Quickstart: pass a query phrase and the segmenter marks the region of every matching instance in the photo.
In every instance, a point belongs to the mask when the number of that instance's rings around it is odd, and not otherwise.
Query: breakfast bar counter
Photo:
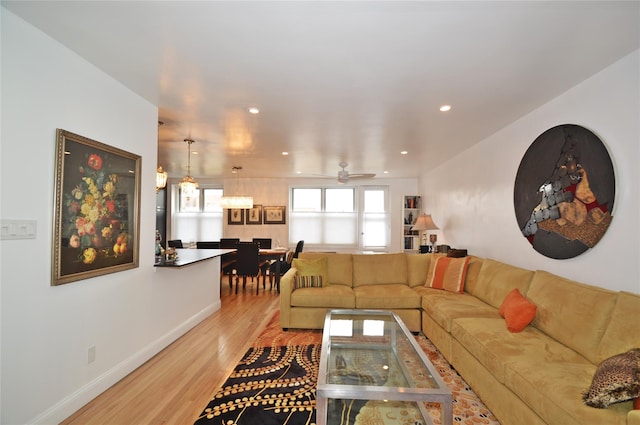
[[[210,259],[220,257],[225,254],[231,253],[235,251],[235,249],[176,249],[177,254],[177,258],[171,261],[163,260],[158,261],[153,265],[156,267],[162,267],[179,268]]]

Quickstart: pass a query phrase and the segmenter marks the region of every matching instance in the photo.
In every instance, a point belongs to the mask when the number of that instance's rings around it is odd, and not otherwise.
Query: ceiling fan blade
[[[350,174],[348,175],[349,179],[366,179],[375,177],[377,175],[374,173],[357,173],[353,174]]]

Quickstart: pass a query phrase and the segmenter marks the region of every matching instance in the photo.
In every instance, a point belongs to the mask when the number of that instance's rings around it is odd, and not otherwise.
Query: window
[[[223,210],[220,206],[220,199],[223,193],[223,188],[201,188],[197,190],[197,195],[189,198],[181,196],[179,189],[175,185],[172,193],[177,195],[173,202],[174,208],[172,208],[172,239],[180,239],[184,242],[199,241],[217,241],[222,237],[223,229]]]
[[[355,250],[388,250],[389,237],[388,233],[387,188],[368,188],[342,187],[325,188],[291,188],[291,203],[289,235],[291,244],[295,244],[299,240],[305,240],[305,246],[313,246],[317,248]],[[362,194],[362,200],[358,202],[358,194]],[[359,210],[358,205],[363,205]]]

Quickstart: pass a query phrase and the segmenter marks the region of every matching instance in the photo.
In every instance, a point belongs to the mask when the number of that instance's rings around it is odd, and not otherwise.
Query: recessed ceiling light
[[[254,107],[251,107],[247,110],[252,114],[258,114],[260,112],[258,108]]]
[[[198,155],[200,153],[197,151],[192,151],[191,153],[194,155]]]
[[[408,153],[408,151],[404,150],[406,151],[403,151],[399,152],[403,155],[407,155]]]
[[[286,151],[283,151],[282,154],[284,156],[286,156],[290,154]]]
[[[438,109],[442,112],[447,112],[451,110],[451,105],[443,105]]]
[[[385,174],[388,174],[390,172],[386,170],[382,172]]]
[[[303,172],[299,171],[296,171],[296,174],[300,174]]]

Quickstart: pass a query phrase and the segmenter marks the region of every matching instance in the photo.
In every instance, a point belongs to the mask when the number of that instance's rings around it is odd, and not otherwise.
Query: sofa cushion
[[[328,264],[328,279],[323,282],[323,286],[327,286],[336,284],[341,285],[352,286],[352,278],[353,274],[352,261],[352,255],[345,253],[326,253],[304,252],[299,254],[299,258],[308,259],[327,258]]]
[[[616,299],[616,293],[605,289],[583,284],[543,271],[536,271],[526,297],[537,306],[537,313],[532,325],[558,341],[589,359],[593,364],[597,364],[597,348],[609,322]]]
[[[460,294],[424,287],[415,287],[414,290],[422,296],[421,306],[425,313],[429,315],[438,325],[448,332],[451,332],[451,324],[454,319],[462,317],[482,317],[499,318],[498,310],[475,297],[466,293]]]
[[[419,294],[404,284],[390,284],[384,285],[380,284],[372,285],[358,286],[353,289],[356,300],[356,308],[367,309],[397,309],[420,308],[421,298]]]
[[[515,288],[505,297],[505,299],[499,310],[500,315],[505,318],[507,329],[511,332],[520,332],[534,320],[537,307],[529,301]]]
[[[355,297],[352,289],[344,285],[329,285],[331,286],[321,288],[313,287],[296,289],[291,294],[291,307],[303,307],[344,308],[355,308]]]
[[[637,318],[640,307],[640,295],[634,294],[627,292],[621,292],[617,295],[615,305],[608,324],[597,350],[596,360],[593,364],[598,364],[607,358],[630,349],[640,346],[640,322]],[[636,338],[630,338],[630,336],[636,336]]]
[[[534,274],[532,270],[527,270],[494,260],[490,259],[484,259],[475,284],[466,286],[466,291],[496,308],[500,307],[505,297],[512,289],[517,288],[522,294],[526,294],[531,280]]]
[[[442,289],[450,292],[461,293],[464,291],[464,287],[467,267],[470,259],[467,257],[462,258],[440,257],[435,259],[434,271],[429,281],[426,281],[426,286],[436,289]]]
[[[627,424],[626,416],[631,407],[631,401],[611,406],[607,409],[596,409],[584,405],[580,395],[589,384],[596,367],[589,362],[541,361],[526,360],[509,363],[506,367],[505,374],[505,385],[519,397],[527,405],[533,407],[536,412],[547,424],[582,425]]]
[[[588,361],[571,349],[553,339],[534,327],[529,326],[519,333],[511,333],[505,327],[503,318],[477,318],[459,318],[454,320],[451,326],[451,334],[457,340],[501,382],[504,383],[506,365],[516,361],[539,362],[568,362],[589,364]]]
[[[598,408],[607,408],[610,404],[622,402],[640,397],[640,347],[608,358],[598,365],[589,388],[583,395],[583,399],[586,405]]]
[[[427,275],[431,258],[431,255],[425,254],[406,254],[407,262],[408,283],[410,287],[414,287],[424,285]]]
[[[407,285],[407,261],[405,253],[396,253],[392,254],[356,254],[352,255],[353,263],[353,286],[356,287],[364,285],[380,285],[401,283]]]

